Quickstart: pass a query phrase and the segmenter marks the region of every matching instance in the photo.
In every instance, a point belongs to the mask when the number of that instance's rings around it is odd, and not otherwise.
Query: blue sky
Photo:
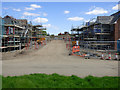
[[[61,32],[61,33],[65,31],[70,31],[70,30],[72,26],[76,26],[84,24],[82,23],[98,16],[105,16],[110,15],[118,11],[118,6],[117,8],[118,3],[116,2],[2,2],[2,17],[6,15],[9,15],[19,19],[27,19],[28,21],[32,21],[32,24],[42,24],[47,27],[47,32],[51,34],[57,34]]]

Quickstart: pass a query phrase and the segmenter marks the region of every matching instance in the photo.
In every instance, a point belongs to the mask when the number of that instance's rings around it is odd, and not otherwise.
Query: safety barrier
[[[70,52],[72,55],[80,56],[88,57],[93,58],[105,60],[120,60],[120,54],[117,53],[116,44],[117,46],[117,41],[78,41],[78,42],[75,40],[71,40],[71,38],[67,37],[69,38],[65,39],[66,47]],[[72,49],[74,48],[75,50],[75,48],[73,47],[77,45],[77,43],[80,48],[80,51],[78,49],[78,52],[81,52],[78,54],[80,55],[75,54],[77,53],[73,54],[73,52],[77,52],[77,50],[76,51]]]
[[[118,53],[116,53],[115,56],[115,60],[119,60]]]
[[[38,45],[37,41],[35,41],[35,49],[38,49],[39,47],[39,43]]]
[[[104,60],[104,54],[102,52],[101,59]]]
[[[78,52],[80,52],[80,47],[78,46],[73,46],[72,51],[73,53]]]
[[[107,60],[111,60],[111,53],[109,53],[107,58],[105,59]]]
[[[25,44],[25,47],[27,51],[30,47],[30,43],[34,42],[34,46],[33,44],[35,50],[39,48],[39,43],[38,45],[37,41],[29,41],[29,42]],[[44,40],[42,41],[41,41],[40,45],[42,46],[46,45],[46,41]],[[31,47],[32,47],[32,46],[31,45]]]

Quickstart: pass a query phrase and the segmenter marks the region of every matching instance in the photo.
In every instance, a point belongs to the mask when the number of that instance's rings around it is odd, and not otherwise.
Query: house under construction
[[[95,21],[95,19],[94,19],[89,22],[86,22],[86,25],[82,26],[83,27],[72,28],[71,33],[74,36],[73,41],[79,40],[79,45],[82,47],[86,47],[92,49],[104,50],[107,49],[116,50],[117,48],[117,41],[120,37],[120,11],[116,12],[118,13],[115,13],[110,16],[98,16]]]
[[[7,15],[8,16],[3,17],[5,18],[0,18],[2,20],[0,20],[1,22],[0,23],[2,31],[1,34],[1,39],[2,39],[0,50],[4,52],[5,50],[5,52],[7,51],[18,50],[24,48],[30,41],[31,39],[31,42],[35,40],[33,40],[32,39],[33,37],[37,39],[36,40],[37,40],[40,34],[39,33],[40,30],[43,30],[43,28],[41,29],[35,28],[39,26],[42,27],[42,25],[33,26],[31,22],[29,25],[26,19],[16,19],[12,17]],[[36,35],[33,34],[36,33]],[[42,32],[41,35],[43,34]]]

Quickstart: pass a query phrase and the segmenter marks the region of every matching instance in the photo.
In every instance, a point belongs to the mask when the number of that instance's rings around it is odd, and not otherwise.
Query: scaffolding
[[[18,50],[25,48],[23,47],[28,47],[30,43],[31,47],[33,46],[31,45],[36,45],[37,42],[36,42],[39,38],[44,37],[45,39],[45,33],[41,32],[42,31],[47,29],[45,28],[37,28],[40,27],[44,27],[41,25],[34,25],[33,27],[32,23],[28,24],[27,21],[28,20],[20,19],[16,19],[10,16],[6,16],[3,18],[1,18],[2,22],[2,28],[3,26],[2,30],[1,39],[2,39],[0,50],[3,52]]]
[[[92,48],[93,48],[101,50],[106,50],[104,49],[108,48],[112,50],[116,50],[116,40],[117,42],[116,38],[117,37],[117,39],[120,38],[120,34],[118,37],[116,35],[115,37],[115,33],[117,35],[115,31],[116,31],[115,23],[113,22],[117,22],[115,21],[120,19],[118,16],[115,20],[115,16],[111,15],[112,16],[98,16],[95,20],[95,18],[86,23],[83,27],[83,24],[82,27],[78,27],[76,28],[72,27],[71,31],[72,37],[73,35],[72,41],[74,42],[78,40],[79,41],[79,45],[82,47],[85,47],[87,43],[89,43],[91,44],[87,47]],[[120,11],[115,14],[115,15],[120,13]]]

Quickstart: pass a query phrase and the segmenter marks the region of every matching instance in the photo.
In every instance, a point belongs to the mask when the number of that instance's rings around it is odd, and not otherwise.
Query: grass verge
[[[2,75],[2,87],[5,88],[118,88],[118,84],[119,84],[118,82],[120,78],[120,77],[111,77],[107,76],[103,77],[98,77],[88,76],[84,78],[81,78],[74,75],[70,76],[66,76],[60,75],[54,73],[54,74],[49,75],[45,74],[33,74],[21,76],[13,76],[3,77]]]

